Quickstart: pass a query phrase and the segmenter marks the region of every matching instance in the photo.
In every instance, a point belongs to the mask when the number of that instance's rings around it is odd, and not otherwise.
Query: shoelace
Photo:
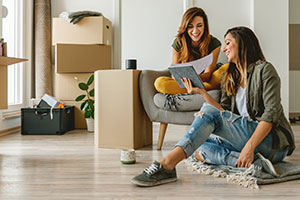
[[[190,95],[192,94],[187,94],[183,93],[185,94],[178,94],[174,95],[168,94],[164,94],[165,97],[164,108],[169,109],[176,111],[178,111],[178,107],[176,106],[181,105],[178,101],[188,101],[190,100],[183,97],[186,96]]]
[[[144,170],[145,173],[149,175],[153,175],[152,174],[157,171],[159,166],[158,166],[153,163],[149,166],[149,167]]]

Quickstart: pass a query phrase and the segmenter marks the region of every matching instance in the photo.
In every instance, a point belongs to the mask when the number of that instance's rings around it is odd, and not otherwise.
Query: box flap
[[[94,17],[85,17],[76,24],[68,23],[65,19],[59,18],[53,18],[52,24],[52,44],[55,45],[60,43],[69,44],[101,44],[112,45],[112,29],[111,22],[103,16]],[[104,25],[104,20],[108,21],[109,28],[107,30],[105,23]]]
[[[6,66],[22,62],[26,61],[29,59],[24,59],[18,58],[8,57],[0,56],[0,66]]]

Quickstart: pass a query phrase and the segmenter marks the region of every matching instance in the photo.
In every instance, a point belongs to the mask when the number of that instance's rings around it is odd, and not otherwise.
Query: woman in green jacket
[[[295,146],[293,133],[289,124],[283,113],[283,108],[281,104],[280,89],[280,79],[275,69],[272,64],[266,61],[261,49],[257,38],[253,32],[249,28],[243,27],[237,27],[229,29],[225,35],[225,44],[223,50],[227,57],[229,64],[228,69],[223,77],[221,86],[222,94],[220,104],[213,99],[204,89],[192,87],[190,80],[185,78],[182,80],[188,92],[201,94],[206,101],[199,112],[195,114],[195,119],[184,137],[177,143],[175,148],[167,155],[158,162],[154,161],[152,165],[145,169],[143,173],[131,179],[133,183],[142,186],[152,186],[178,180],[177,178],[175,166],[182,160],[192,155],[197,159],[205,163],[221,165],[228,165],[236,167],[248,167],[252,164],[260,166],[266,171],[274,176],[279,176],[272,164],[283,160],[286,155],[290,155],[293,151]],[[211,132],[215,135],[211,137]]]

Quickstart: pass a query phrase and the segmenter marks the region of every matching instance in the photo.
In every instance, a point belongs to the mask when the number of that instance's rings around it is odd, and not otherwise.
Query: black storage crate
[[[24,135],[36,135],[40,134],[42,135],[51,134],[55,134],[60,135],[66,132],[74,129],[74,106],[65,106],[65,108],[53,108],[51,111],[51,108],[21,108],[21,133]]]

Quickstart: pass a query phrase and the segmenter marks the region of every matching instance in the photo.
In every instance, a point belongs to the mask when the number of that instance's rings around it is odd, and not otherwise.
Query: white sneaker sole
[[[259,153],[258,154],[259,158],[263,161],[264,161],[264,162],[270,170],[274,176],[279,177],[280,175],[276,170],[270,160],[266,159],[264,156]]]

